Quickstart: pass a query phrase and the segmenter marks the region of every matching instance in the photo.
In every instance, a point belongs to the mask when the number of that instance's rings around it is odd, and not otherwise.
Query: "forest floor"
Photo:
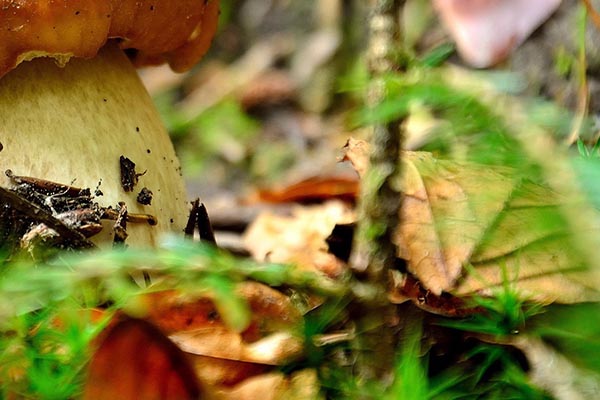
[[[486,71],[466,67],[428,1],[408,0],[400,23],[403,71],[384,77],[388,97],[371,110],[364,103],[372,81],[367,66],[370,7],[362,0],[222,0],[222,23],[208,56],[190,72],[176,75],[167,66],[143,69],[139,73],[161,113],[179,155],[190,199],[193,241],[168,238],[156,252],[106,252],[88,257],[67,255],[51,262],[57,269],[54,277],[35,270],[0,286],[34,284],[51,300],[28,296],[28,304],[46,301],[49,309],[24,316],[0,342],[0,378],[6,399],[23,392],[25,398],[125,398],[156,399],[167,386],[174,398],[249,399],[355,398],[360,399],[594,399],[600,391],[600,276],[597,258],[600,157],[597,144],[600,109],[600,35],[577,1],[565,1],[556,13],[504,62]],[[367,175],[372,125],[400,121],[404,150],[398,162],[403,172],[394,184],[403,190],[399,229],[392,238],[399,252],[384,293],[374,293],[368,274],[355,266],[355,225],[361,223],[361,194],[374,182]],[[214,241],[219,249],[197,243]]]

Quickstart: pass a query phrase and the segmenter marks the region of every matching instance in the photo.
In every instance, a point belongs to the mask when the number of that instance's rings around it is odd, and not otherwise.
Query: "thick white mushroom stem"
[[[124,201],[129,212],[155,215],[158,223],[154,226],[141,222],[128,222],[126,243],[131,246],[155,246],[163,233],[170,232],[182,233],[186,221],[188,206],[180,165],[169,137],[149,96],[128,59],[115,45],[108,43],[94,59],[72,59],[64,67],[60,67],[50,58],[39,58],[23,63],[0,79],[0,187],[10,187],[14,184],[4,173],[9,168],[14,175],[27,176],[94,190],[98,185],[103,194],[94,199],[103,207],[114,206]],[[125,192],[121,183],[120,155],[126,157],[135,163],[135,171],[142,174],[132,191]],[[111,221],[103,223],[105,229],[90,239],[99,245],[112,243],[114,233]],[[142,205],[136,198],[144,186],[153,193],[150,205]]]

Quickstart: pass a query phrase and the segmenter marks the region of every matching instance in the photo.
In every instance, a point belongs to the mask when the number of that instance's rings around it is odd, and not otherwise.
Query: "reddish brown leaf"
[[[157,326],[166,334],[187,354],[193,363],[195,372],[207,390],[218,387],[235,385],[247,378],[261,374],[268,370],[270,365],[278,365],[302,355],[303,350],[302,341],[292,334],[302,323],[301,315],[289,298],[277,290],[256,282],[245,282],[239,284],[236,289],[237,294],[248,303],[252,317],[249,326],[241,332],[236,331],[228,326],[221,317],[221,313],[209,294],[198,296],[185,295],[176,291],[164,291],[145,295],[140,305],[147,311],[143,317]]]
[[[282,188],[270,189],[263,189],[258,192],[258,198],[260,201],[276,203],[287,202],[299,202],[322,201],[334,198],[349,201],[354,201],[358,195],[359,185],[358,179],[346,177],[312,177]]]
[[[143,305],[147,311],[144,317],[157,326],[168,335],[177,332],[205,329],[228,329],[210,295],[199,296],[188,296],[176,291],[163,291],[144,295]],[[263,284],[249,281],[241,283],[236,288],[237,295],[247,301],[252,313],[252,320],[250,325],[241,333],[246,341],[256,341],[266,334],[278,331],[291,329],[301,323],[302,319],[298,310],[291,302],[289,298],[280,292]]]
[[[150,400],[198,400],[201,394],[200,386],[193,369],[183,352],[157,328],[144,320],[127,318],[117,323],[109,329],[91,360],[82,398],[86,400],[104,400],[127,399]]]

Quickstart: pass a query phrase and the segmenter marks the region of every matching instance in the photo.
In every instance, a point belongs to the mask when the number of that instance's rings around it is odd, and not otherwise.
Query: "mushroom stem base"
[[[103,193],[94,199],[104,207],[116,207],[121,201],[126,204],[129,213],[141,213],[154,215],[159,223],[154,226],[143,223],[127,223],[127,244],[135,246],[154,246],[163,232],[182,232],[187,216],[188,205],[180,166],[169,137],[148,94],[126,56],[113,44],[109,44],[92,60],[73,59],[63,68],[59,67],[50,59],[42,58],[23,63],[0,80],[0,186],[9,187],[14,183],[4,173],[9,168],[15,175],[28,176],[93,190],[97,188]],[[125,191],[121,183],[120,156],[135,162],[134,185],[131,191]],[[98,244],[112,243],[114,232],[109,222],[101,232],[91,239]],[[152,192],[150,204],[145,206],[136,199],[143,187]]]

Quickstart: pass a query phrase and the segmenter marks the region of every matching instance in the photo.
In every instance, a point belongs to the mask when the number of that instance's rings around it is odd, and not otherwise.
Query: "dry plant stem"
[[[585,47],[585,35],[587,15],[589,14],[589,8],[586,8],[583,13],[581,23],[583,26],[579,26],[579,53],[577,63],[578,89],[578,99],[576,112],[572,128],[571,129],[571,133],[567,139],[566,144],[571,145],[576,142],[579,138],[581,130],[588,112],[590,96],[589,86],[587,80],[587,63]]]
[[[370,140],[371,144],[370,166],[362,182],[359,214],[361,215],[355,252],[352,261],[353,268],[365,276],[370,283],[386,286],[388,279],[388,270],[395,262],[397,251],[392,239],[399,223],[398,216],[400,205],[400,191],[394,184],[399,173],[399,161],[401,145],[400,120],[385,124],[374,124]],[[370,22],[371,38],[369,46],[369,65],[373,78],[367,101],[369,107],[373,107],[385,98],[383,75],[393,70],[392,50],[395,42],[400,1],[377,0]],[[385,291],[378,297],[385,296]]]
[[[594,398],[597,394],[596,378],[593,372],[578,368],[577,365],[544,341],[538,338],[517,335],[509,344],[519,348],[525,355],[532,369],[527,373],[532,383],[549,393],[557,400],[582,400]]]
[[[594,9],[593,4],[592,6],[591,0],[582,0],[583,3],[587,11],[587,12],[590,16],[592,21],[598,30],[599,28],[600,30],[600,13]]]
[[[399,213],[401,197],[399,190],[393,183],[399,171],[399,161],[401,145],[400,121],[395,121],[389,124],[376,124],[373,129],[371,140],[372,148],[370,159],[370,167],[362,182],[360,205],[358,233],[352,258],[353,268],[366,279],[364,293],[359,294],[359,316],[357,323],[361,353],[357,363],[358,375],[369,378],[390,378],[391,368],[393,364],[393,341],[392,328],[388,325],[394,311],[387,299],[389,280],[389,270],[393,267],[398,252],[392,239],[399,223]],[[372,2],[372,14],[369,21],[370,41],[368,51],[369,68],[373,77],[367,100],[369,107],[373,107],[385,98],[385,88],[383,76],[396,68],[394,53],[398,37],[398,16],[403,0],[377,0]]]
[[[98,185],[103,194],[94,199],[102,206],[115,208],[122,200],[132,214],[150,214],[156,217],[158,225],[140,224],[127,224],[127,244],[135,246],[152,246],[156,244],[161,233],[172,231],[181,232],[185,224],[188,206],[179,164],[172,145],[148,94],[126,56],[114,45],[109,44],[94,58],[89,60],[73,59],[63,68],[57,66],[51,59],[41,58],[23,63],[0,79],[0,187],[11,187],[11,182],[3,171],[10,169],[17,175],[33,177],[94,190]],[[121,154],[135,162],[139,175],[139,183],[128,193],[121,186],[119,159]],[[99,234],[91,238],[96,244],[111,245],[113,234],[110,221]],[[152,190],[154,197],[151,205],[143,205],[137,202],[137,194],[145,186]]]

